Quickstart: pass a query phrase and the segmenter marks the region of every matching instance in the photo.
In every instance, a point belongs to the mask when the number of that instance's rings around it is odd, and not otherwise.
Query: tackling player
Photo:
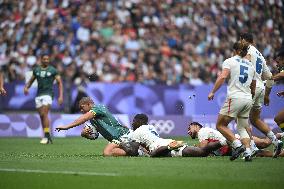
[[[31,78],[27,83],[25,86],[24,90],[24,94],[28,96],[29,90],[29,89],[34,81],[37,80],[38,86],[37,95],[35,99],[36,108],[40,116],[41,121],[44,133],[44,136],[39,143],[44,144],[52,143],[52,140],[50,134],[49,122],[48,115],[54,94],[53,89],[53,83],[55,79],[58,83],[59,95],[58,99],[58,103],[60,106],[63,102],[63,87],[60,75],[59,76],[58,72],[53,66],[49,65],[50,63],[50,59],[49,55],[45,54],[41,56],[41,64],[35,68],[33,70],[33,74]]]
[[[177,141],[170,139],[166,139],[160,138],[158,133],[153,125],[148,125],[148,117],[144,114],[137,114],[134,118],[132,125],[134,131],[128,135],[130,141],[131,140],[137,142],[144,147],[149,150],[150,157],[173,157],[177,156],[190,157],[201,157],[208,156],[212,151],[217,149],[221,147],[220,141],[215,142],[201,148],[192,146],[188,146],[181,141]]]
[[[256,86],[255,95],[253,99],[253,104],[251,109],[249,118],[252,125],[253,125],[269,138],[274,146],[274,153],[273,158],[277,157],[281,151],[283,145],[282,141],[278,140],[272,131],[266,123],[262,120],[260,118],[261,111],[263,103],[268,106],[269,104],[269,95],[273,84],[272,75],[270,71],[262,54],[257,50],[253,44],[253,35],[249,33],[243,33],[240,35],[240,39],[245,41],[249,43],[249,47],[247,55],[249,55],[251,62],[255,69],[256,73]],[[253,140],[251,140],[252,144],[252,149],[255,146]],[[263,80],[267,80],[265,87]]]
[[[227,78],[230,78],[228,82],[227,91],[227,97],[225,102],[219,113],[216,125],[216,127],[226,139],[230,142],[233,149],[232,155],[229,160],[234,160],[239,157],[239,155],[245,151],[244,155],[246,161],[251,161],[250,138],[248,133],[246,129],[249,127],[248,120],[250,110],[252,106],[252,99],[254,95],[255,91],[255,71],[250,61],[245,58],[248,48],[249,44],[243,40],[234,43],[235,56],[225,60],[222,66],[222,72],[217,79],[215,83],[214,87],[208,96],[208,100],[213,100],[215,93],[221,86]],[[237,130],[241,137],[241,141],[237,139],[229,128],[227,127],[229,123],[236,119],[238,124]]]
[[[67,125],[55,127],[58,132],[62,130],[67,130],[74,127],[78,126],[90,120],[90,122],[102,136],[110,142],[104,149],[103,154],[105,156],[123,156],[127,155],[125,151],[119,146],[121,142],[125,142],[130,131],[128,128],[121,125],[118,121],[108,110],[105,106],[101,105],[95,105],[93,101],[90,97],[83,97],[79,102],[79,106],[82,113],[85,113],[73,122]],[[88,138],[87,133],[89,132],[83,129],[82,136]]]

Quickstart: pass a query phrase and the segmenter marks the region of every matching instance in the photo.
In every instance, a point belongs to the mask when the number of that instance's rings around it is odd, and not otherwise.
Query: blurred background
[[[22,136],[24,132],[28,135],[28,129],[41,129],[39,119],[35,111],[34,98],[36,94],[36,85],[31,90],[29,96],[24,96],[23,91],[25,82],[32,74],[32,70],[40,61],[40,54],[45,53],[50,54],[52,65],[57,68],[64,82],[64,105],[59,107],[55,100],[52,106],[51,124],[53,128],[60,120],[70,119],[70,113],[78,113],[77,102],[83,96],[91,96],[96,102],[107,105],[112,113],[122,116],[121,121],[128,125],[132,115],[142,112],[152,116],[155,123],[162,119],[161,128],[171,128],[167,134],[178,135],[185,132],[186,125],[192,120],[200,121],[214,128],[217,115],[226,95],[225,85],[218,93],[214,102],[207,102],[207,96],[221,68],[222,62],[232,55],[232,46],[240,32],[251,32],[254,36],[255,45],[265,57],[268,65],[273,73],[277,72],[276,64],[273,60],[274,55],[283,43],[284,29],[284,6],[282,0],[244,0],[240,1],[228,0],[207,1],[203,0],[103,0],[99,1],[93,0],[0,0],[0,66],[5,78],[5,85],[8,95],[0,98],[0,133],[5,136],[12,135]],[[283,84],[279,83],[273,90],[271,94],[271,105],[263,109],[263,116],[272,127],[276,127],[273,118],[280,109],[284,107],[284,101],[276,96],[277,91],[283,90]],[[178,134],[174,133],[174,128],[183,128]],[[169,125],[168,120],[172,121]]]

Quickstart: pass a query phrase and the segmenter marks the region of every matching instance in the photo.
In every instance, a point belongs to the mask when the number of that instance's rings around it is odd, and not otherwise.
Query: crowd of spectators
[[[203,0],[24,0],[0,0],[0,66],[5,74],[6,82],[17,81],[23,81],[28,73],[40,60],[40,54],[45,53],[50,54],[52,63],[59,71],[65,80],[75,82],[90,82],[94,81],[107,82],[138,82],[148,84],[165,84],[170,85],[178,83],[189,83],[193,85],[214,82],[224,60],[232,55],[232,46],[240,32],[252,32],[255,39],[256,47],[262,51],[272,71],[276,69],[273,59],[276,50],[280,48],[283,41],[284,18],[283,13],[284,6],[281,0],[217,0],[213,1]]]

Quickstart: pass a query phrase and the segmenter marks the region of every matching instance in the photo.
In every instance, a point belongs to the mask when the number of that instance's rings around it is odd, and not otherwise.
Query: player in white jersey
[[[271,81],[272,77],[272,74],[269,69],[263,56],[253,45],[253,38],[252,34],[248,33],[241,33],[239,39],[244,40],[250,44],[247,55],[249,55],[250,60],[255,69],[256,73],[256,88],[255,95],[253,99],[253,104],[252,108],[250,112],[250,122],[264,134],[269,138],[274,146],[274,153],[273,157],[277,157],[280,153],[283,145],[282,141],[278,140],[275,135],[266,123],[260,119],[262,104],[269,105],[269,96],[271,89],[272,85]],[[252,149],[256,148],[252,139],[251,144]],[[268,80],[266,86],[264,84],[264,80]]]
[[[228,77],[229,79],[227,89],[227,98],[224,104],[219,113],[217,121],[216,127],[222,134],[231,144],[233,151],[230,160],[234,160],[239,157],[240,154],[245,151],[244,155],[246,161],[251,161],[250,138],[248,133],[246,129],[249,127],[248,120],[250,110],[252,106],[252,97],[254,96],[255,88],[255,71],[250,61],[245,58],[249,44],[243,40],[242,40],[235,43],[234,46],[235,56],[227,59],[223,62],[222,68],[222,72],[217,79],[214,86],[212,90],[208,96],[208,100],[213,100],[215,93],[221,86]],[[241,141],[237,139],[232,132],[227,126],[233,120],[237,120],[238,125],[237,129],[240,136],[241,137]]]
[[[166,139],[160,138],[158,133],[153,125],[148,125],[148,117],[144,114],[137,114],[134,118],[132,125],[134,131],[128,135],[130,141],[134,141],[137,142],[144,147],[149,150],[150,157],[165,157],[178,156],[195,157],[199,157],[208,156],[210,152],[217,149],[221,147],[220,142],[218,141],[207,146],[203,148],[188,146],[181,141],[177,141],[170,139]]]
[[[199,140],[199,144],[196,145],[200,147],[204,147],[207,145],[211,142],[222,141],[227,141],[226,140],[223,135],[218,131],[212,128],[204,127],[199,123],[197,122],[193,122],[189,124],[188,131],[188,135],[193,139],[197,138]],[[219,156],[227,156],[231,155],[231,149],[227,144],[226,142],[225,142],[221,148],[212,152],[212,155]],[[255,140],[256,146],[261,149],[267,148],[271,143],[270,139],[266,137],[267,138],[261,138],[254,136],[253,135],[253,140]],[[274,153],[268,150],[259,150],[256,156],[261,157],[272,157]],[[280,141],[282,137],[283,139],[283,133],[277,133],[276,136]],[[279,156],[284,157],[284,152],[283,149],[281,153]],[[236,138],[240,138],[240,136],[236,134],[235,136]]]

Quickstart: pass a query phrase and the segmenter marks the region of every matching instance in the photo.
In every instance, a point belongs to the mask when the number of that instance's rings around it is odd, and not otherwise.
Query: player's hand
[[[24,94],[27,95],[29,94],[29,90],[26,86],[24,89]]]
[[[1,95],[5,96],[7,94],[5,89],[4,88],[0,88],[0,95]]]
[[[269,96],[264,96],[264,104],[265,106],[269,106],[270,101]]]
[[[214,93],[210,92],[208,96],[208,99],[209,101],[214,99]]]
[[[63,97],[59,97],[58,100],[58,104],[61,105],[63,104]]]
[[[56,127],[55,130],[59,132],[59,131],[64,130],[69,130],[63,126],[58,126],[60,127]]]
[[[280,91],[282,92],[278,92],[277,95],[278,96],[283,98],[284,96],[284,91]]]

